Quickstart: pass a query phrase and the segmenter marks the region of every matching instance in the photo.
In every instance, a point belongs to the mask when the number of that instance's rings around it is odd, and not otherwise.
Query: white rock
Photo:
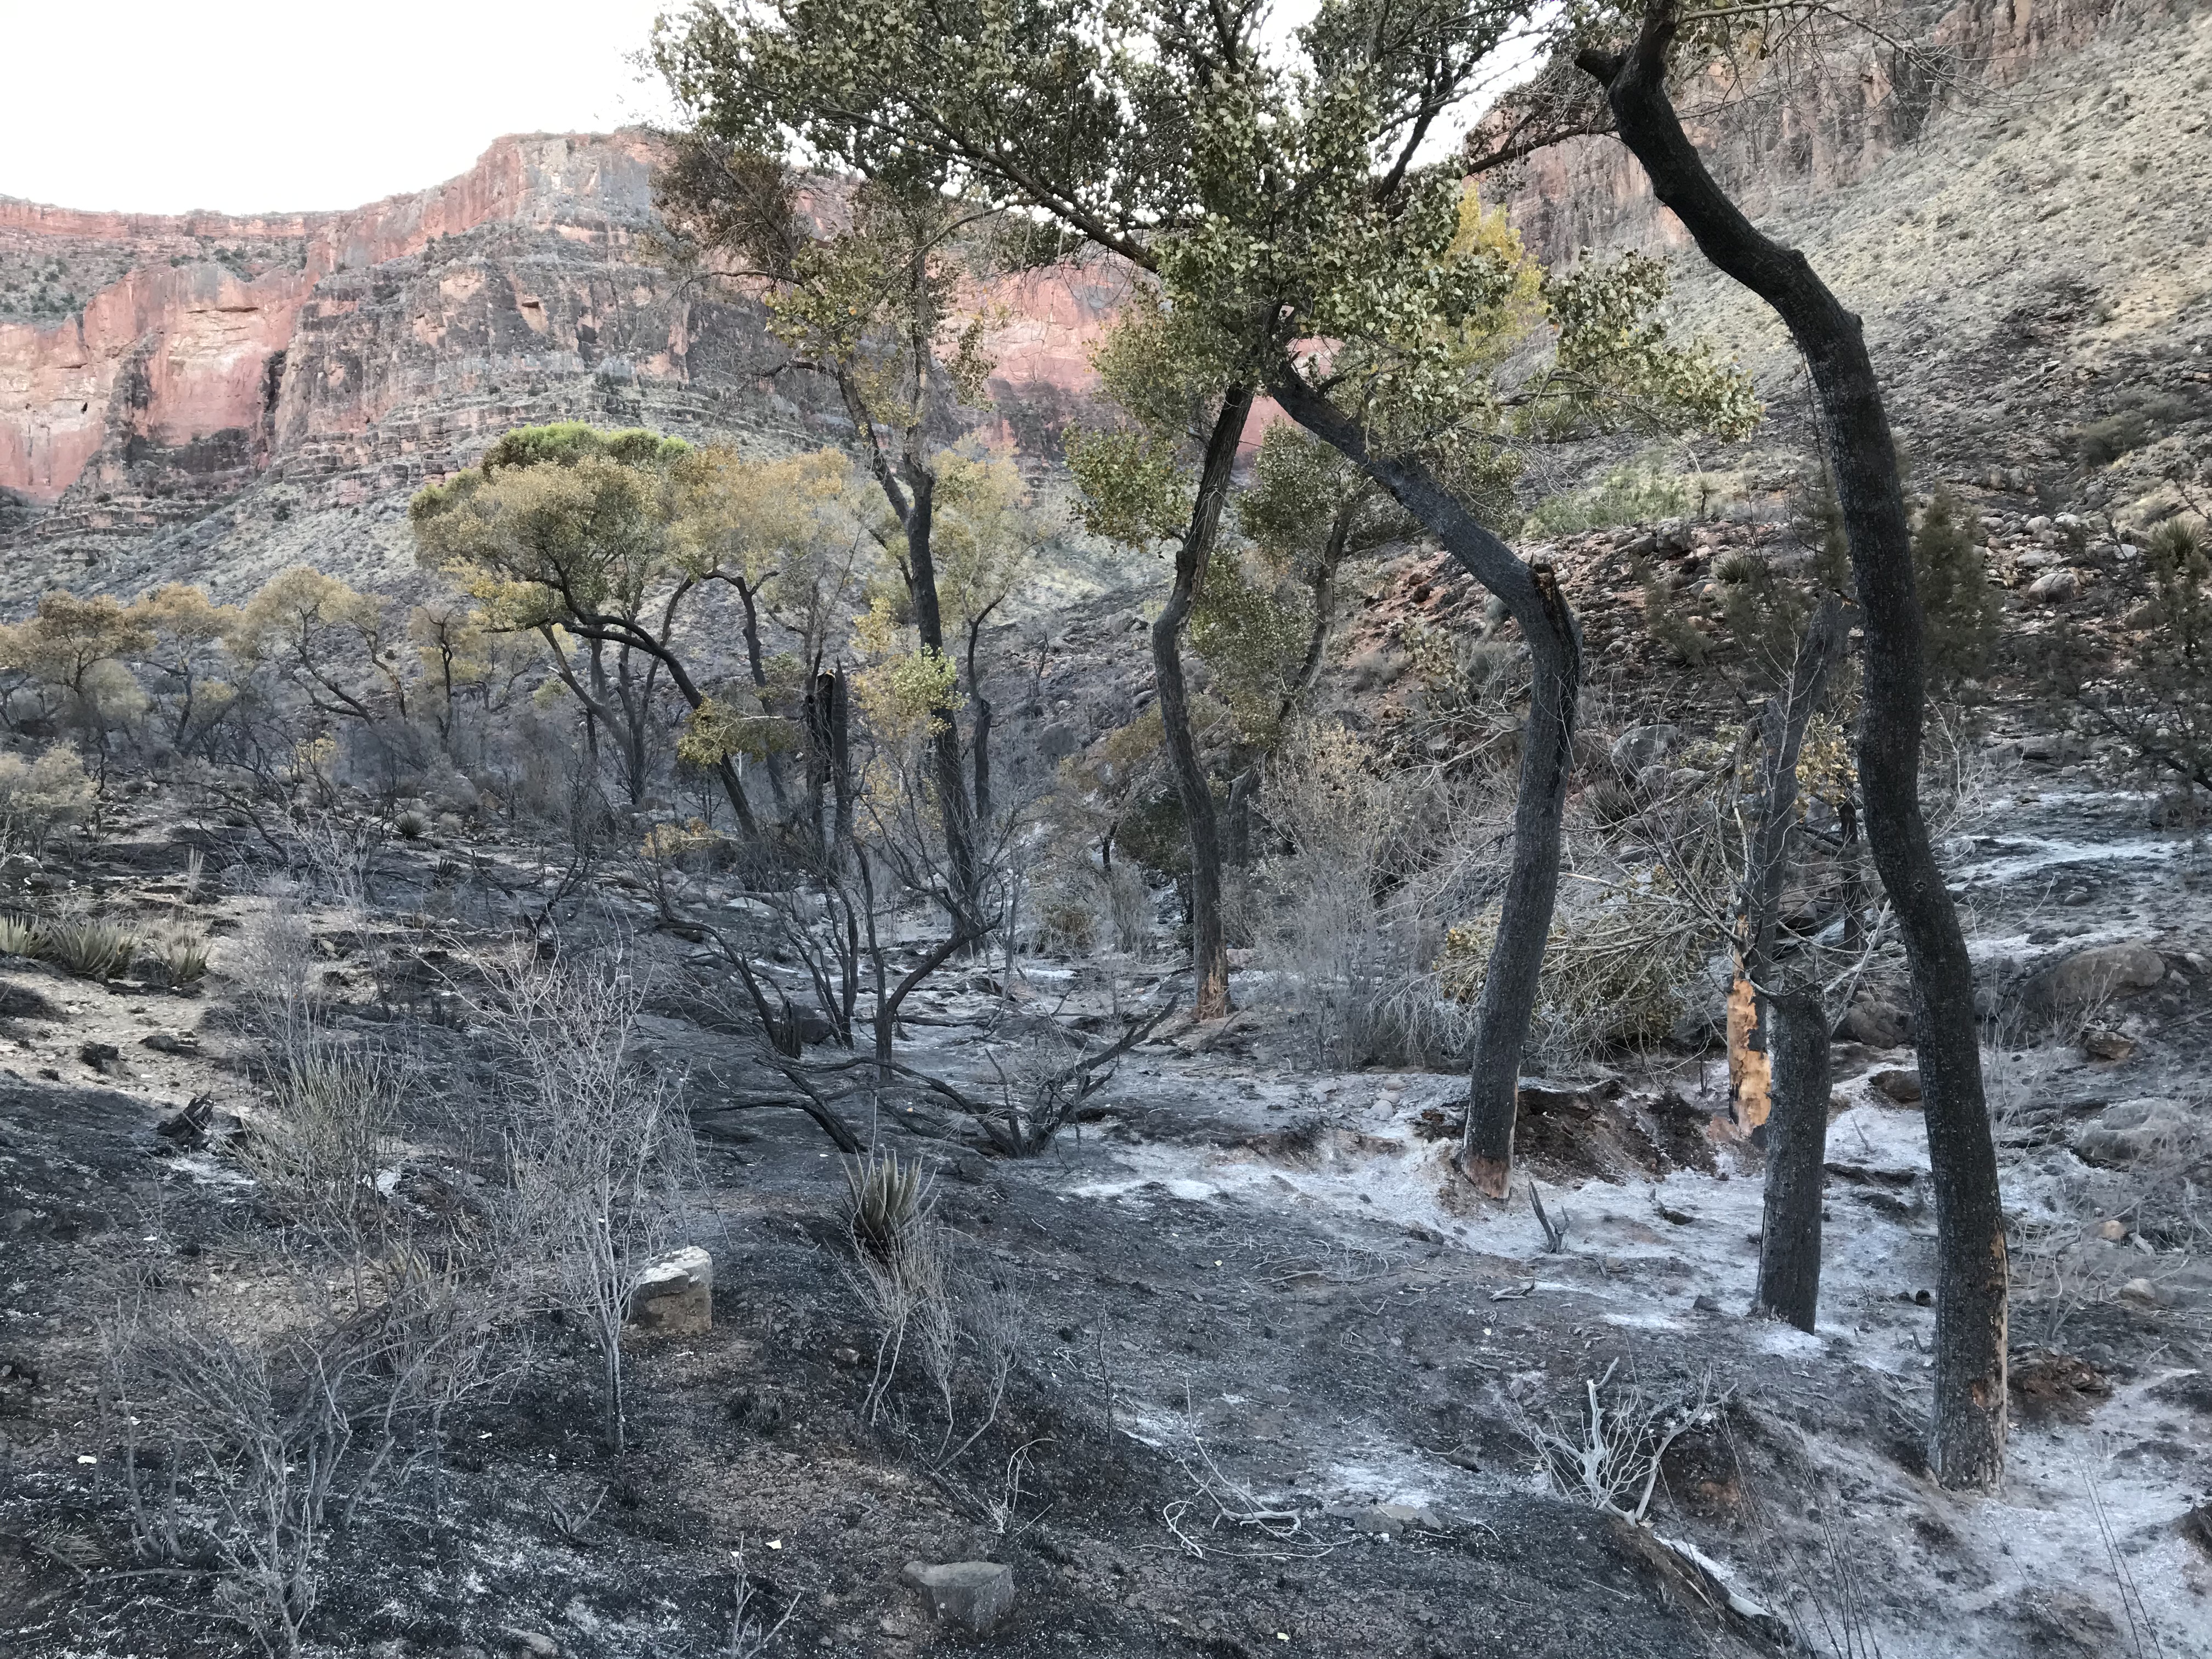
[[[656,1261],[641,1275],[629,1298],[629,1322],[646,1330],[673,1334],[702,1333],[712,1326],[713,1264],[709,1252],[697,1246],[681,1248]]]

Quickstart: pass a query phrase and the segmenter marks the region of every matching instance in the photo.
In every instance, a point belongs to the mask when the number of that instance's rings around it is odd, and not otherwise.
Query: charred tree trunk
[[[1152,640],[1164,741],[1187,829],[1191,860],[1190,891],[1195,1019],[1208,1020],[1225,1017],[1231,1010],[1220,907],[1222,861],[1218,824],[1210,784],[1196,747],[1180,653],[1181,638],[1217,538],[1239,443],[1254,400],[1254,389],[1243,386],[1227,392],[1210,435],[1190,523],[1177,553],[1174,582],[1168,603],[1152,627]]]
[[[1827,1012],[1815,990],[1775,993],[1765,999],[1776,1083],[1767,1121],[1765,1206],[1755,1311],[1782,1319],[1808,1333],[1814,1331],[1820,1281],[1825,1151],[1832,1081]]]
[[[1766,987],[1771,982],[1783,890],[1788,871],[1790,833],[1796,824],[1797,769],[1805,734],[1833,670],[1849,647],[1844,605],[1838,597],[1825,597],[1807,624],[1796,652],[1789,684],[1768,700],[1761,712],[1759,785],[1738,908],[1736,938],[1736,985],[1732,988],[1729,1054],[1735,1122],[1746,1133],[1756,1132],[1767,1120],[1774,1060]],[[1753,1012],[1747,1027],[1741,1030],[1735,1011],[1743,1006]]]
[[[1529,647],[1533,675],[1530,714],[1523,734],[1509,869],[1499,923],[1480,996],[1462,1170],[1486,1195],[1504,1198],[1510,1176],[1521,1055],[1532,1018],[1557,890],[1562,827],[1582,671],[1579,631],[1549,564],[1522,562],[1417,461],[1370,451],[1364,426],[1310,387],[1286,361],[1271,378],[1269,389],[1293,419],[1345,455],[1382,486],[1509,610]]]
[[[1674,0],[1653,0],[1632,47],[1620,54],[1586,49],[1577,61],[1605,87],[1621,140],[1645,167],[1657,199],[1674,211],[1714,265],[1767,301],[1790,330],[1808,366],[1850,552],[1865,635],[1865,706],[1858,746],[1859,773],[1873,860],[1893,907],[1910,964],[1941,1255],[1930,1467],[1944,1486],[1993,1487],[2003,1471],[2007,1376],[2007,1249],[1994,1151],[1982,1090],[1971,962],[1918,806],[1917,785],[1924,696],[1921,611],[1915,590],[1909,527],[1892,434],[1859,319],[1840,304],[1802,254],[1761,234],[1714,181],[1681,128],[1666,88],[1668,61],[1678,21]]]
[[[953,932],[964,940],[982,936],[981,873],[977,854],[972,802],[961,763],[960,741],[955,709],[946,707],[932,710],[931,755],[950,871]],[[934,479],[923,467],[915,466],[907,479],[910,500],[904,523],[910,595],[921,646],[941,659],[945,656],[941,610],[934,572],[932,541]]]
[[[757,612],[757,588],[740,579],[731,581],[740,597],[744,617],[744,632],[750,672],[757,690],[764,691],[768,685]],[[772,752],[766,756],[764,763],[774,800],[780,812],[787,805],[786,788],[779,757]]]

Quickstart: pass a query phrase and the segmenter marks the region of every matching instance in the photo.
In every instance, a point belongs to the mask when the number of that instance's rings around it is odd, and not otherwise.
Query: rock
[[[1673,724],[1654,723],[1632,727],[1622,732],[1611,747],[1610,757],[1614,768],[1631,776],[1638,776],[1671,753],[1680,739],[1680,728]]]
[[[938,1565],[911,1561],[906,1564],[902,1577],[928,1596],[936,1616],[979,1634],[994,1628],[1012,1608],[1015,1599],[1015,1583],[1012,1566],[980,1560]]]
[[[2081,1128],[2075,1136],[2072,1148],[2081,1161],[2103,1167],[2124,1169],[2166,1156],[2180,1156],[2194,1151],[2205,1138],[2202,1116],[2177,1098],[2148,1096],[2113,1103]]]
[[[2165,977],[2166,965],[2160,953],[2146,942],[2129,942],[2091,947],[2073,953],[2032,975],[2021,988],[2022,1001],[2031,1012],[2047,1016],[2086,1007],[2110,998],[2155,986]]]
[[[1407,1527],[1442,1531],[1443,1522],[1433,1510],[1425,1505],[1393,1502],[1354,1510],[1349,1516],[1355,1531],[1363,1534],[1396,1537]]]
[[[631,1295],[628,1310],[629,1322],[645,1330],[670,1334],[704,1333],[712,1326],[713,1264],[710,1255],[702,1247],[684,1247],[659,1259],[646,1270]]]
[[[1875,1048],[1886,1049],[1905,1046],[1911,1041],[1912,1025],[1910,1012],[1877,996],[1863,992],[1839,1021],[1833,1034],[1838,1039],[1860,1042]]]
[[[2076,598],[2083,586],[2078,573],[2069,568],[2061,567],[2046,572],[2029,584],[2027,590],[2028,597],[2041,603],[2061,603]]]
[[[2130,1057],[2136,1045],[2134,1040],[2117,1031],[2094,1028],[2084,1030],[2081,1038],[2081,1047],[2085,1055],[2090,1059],[2115,1062],[2124,1060]]]
[[[2157,1287],[2147,1278],[2136,1278],[2129,1280],[2121,1286],[2118,1293],[2120,1298],[2139,1305],[2155,1306],[2159,1300]]]
[[[121,1073],[119,1048],[113,1044],[94,1041],[88,1041],[80,1045],[77,1056],[84,1064],[105,1075],[116,1075]]]
[[[1717,1313],[1723,1310],[1718,1299],[1710,1294],[1700,1294],[1693,1299],[1692,1307],[1695,1311],[1708,1313]]]
[[[1922,1083],[1918,1071],[1892,1068],[1875,1073],[1870,1080],[1875,1091],[1892,1102],[1902,1105],[1917,1104],[1923,1098]]]

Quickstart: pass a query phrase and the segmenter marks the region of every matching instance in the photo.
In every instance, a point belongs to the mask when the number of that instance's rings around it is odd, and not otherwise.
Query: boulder
[[[1920,1076],[1917,1069],[1901,1069],[1891,1068],[1875,1073],[1870,1080],[1875,1090],[1891,1102],[1901,1105],[1917,1104],[1923,1098],[1923,1089]]]
[[[2160,954],[2147,943],[2137,941],[2096,946],[2076,951],[2033,973],[2021,988],[2022,1002],[2031,1013],[2048,1017],[2081,1009],[2110,998],[2155,986],[2165,977],[2166,967]]]
[[[2081,1045],[2085,1056],[2091,1059],[2112,1062],[2122,1061],[2130,1057],[2136,1047],[2135,1041],[2121,1032],[2101,1029],[2091,1029],[2084,1031],[2081,1037]]]
[[[669,1334],[703,1333],[712,1326],[713,1262],[708,1251],[694,1245],[668,1253],[647,1268],[631,1294],[628,1311],[629,1322],[644,1330]]]
[[[1653,723],[1629,728],[1615,739],[1609,754],[1615,769],[1631,776],[1638,776],[1671,753],[1680,739],[1680,728],[1671,723]]]
[[[2191,1153],[2204,1140],[2203,1115],[2178,1099],[2150,1096],[2113,1103],[2085,1125],[2075,1134],[2074,1152],[2084,1162],[2108,1168],[2126,1168],[2170,1155]]]
[[[1878,996],[1863,992],[1839,1021],[1833,1034],[1838,1039],[1859,1042],[1874,1048],[1887,1049],[1904,1046],[1912,1040],[1912,1019],[1909,1012]]]
[[[2028,597],[2040,603],[2059,603],[2072,599],[2079,594],[2081,587],[2081,577],[2072,568],[2062,567],[2049,570],[2029,584],[2027,590]]]
[[[912,1560],[905,1565],[902,1577],[929,1597],[935,1616],[979,1634],[993,1630],[1012,1609],[1015,1600],[1015,1581],[1011,1565],[980,1561],[933,1565]]]

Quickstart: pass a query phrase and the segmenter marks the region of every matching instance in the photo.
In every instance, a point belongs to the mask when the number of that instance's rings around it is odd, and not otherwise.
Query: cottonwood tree
[[[1644,165],[1657,199],[1674,211],[1714,265],[1763,299],[1784,321],[1808,367],[1823,442],[1847,538],[1863,629],[1864,700],[1856,758],[1873,858],[1893,905],[1909,962],[1940,1243],[1939,1292],[1929,1466],[1947,1486],[1992,1487],[2003,1472],[2007,1378],[2007,1247],[1994,1149],[1983,1093],[1971,960],[1919,807],[1918,775],[1926,681],[1921,608],[1915,588],[1911,529],[1892,432],[1860,322],[1818,276],[1808,258],[1759,232],[1711,176],[1677,118],[1669,89],[1676,41],[1700,20],[1675,0],[1655,0],[1644,11],[1609,20],[1626,46],[1585,45],[1575,60],[1606,91],[1620,140]]]

